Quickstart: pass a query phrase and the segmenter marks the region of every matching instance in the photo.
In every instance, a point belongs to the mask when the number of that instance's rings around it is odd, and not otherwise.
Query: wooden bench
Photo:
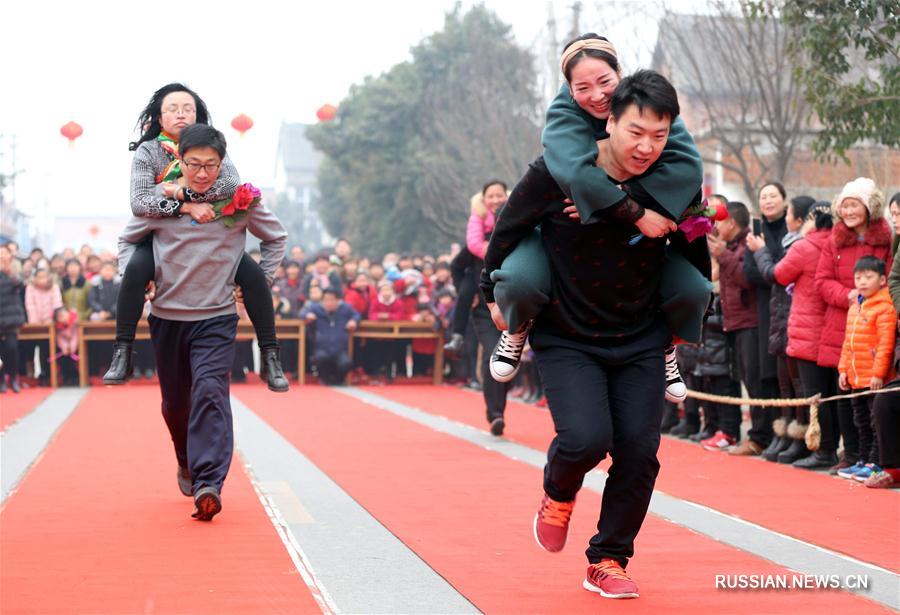
[[[80,387],[88,386],[89,381],[88,370],[88,341],[115,341],[115,321],[91,322],[79,323],[79,377]],[[305,322],[301,320],[289,319],[291,320],[275,320],[275,329],[279,340],[298,340],[298,378],[300,386],[305,384],[305,366],[306,332]],[[239,320],[237,327],[236,341],[247,341],[255,339],[255,331],[252,324],[249,320]],[[149,323],[143,318],[138,325],[136,333],[136,340],[150,340]]]
[[[44,340],[48,341],[49,352],[49,356],[52,357],[56,354],[56,344],[55,325],[52,323],[48,324],[26,324],[21,327],[18,334],[19,341],[37,341]],[[55,389],[58,385],[58,366],[56,361],[51,358],[49,362],[50,376],[50,385]],[[12,366],[13,370],[17,369],[17,366]]]
[[[443,331],[434,331],[432,324],[410,321],[361,320],[356,330],[350,332],[348,343],[348,354],[352,360],[353,354],[353,341],[358,338],[377,339],[413,339],[417,338],[436,339],[434,374],[434,385],[442,385],[444,368],[443,355]]]

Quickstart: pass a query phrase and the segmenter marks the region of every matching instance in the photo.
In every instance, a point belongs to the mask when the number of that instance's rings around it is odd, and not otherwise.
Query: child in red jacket
[[[405,374],[405,345],[404,341],[371,339],[367,341],[364,364],[367,373],[371,376],[381,375],[392,381],[396,372]],[[390,321],[406,320],[406,312],[404,304],[397,296],[392,282],[385,279],[377,283],[378,295],[376,300],[370,305],[368,318],[372,320]]]
[[[845,333],[838,369],[840,389],[856,392],[880,389],[890,377],[891,366],[897,323],[897,317],[890,295],[886,287],[886,269],[884,261],[871,256],[863,256],[857,262],[854,268],[855,287],[858,292],[857,299],[849,308]],[[852,398],[854,423],[859,436],[859,458],[855,464],[838,472],[838,476],[864,481],[875,472],[880,472],[878,446],[872,423],[872,407],[874,400],[872,396]]]

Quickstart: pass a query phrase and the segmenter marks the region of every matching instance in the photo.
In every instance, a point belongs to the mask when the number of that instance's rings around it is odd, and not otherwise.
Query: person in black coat
[[[21,293],[23,284],[13,269],[13,258],[9,248],[3,245],[0,249],[0,355],[3,365],[0,369],[0,392],[5,392],[7,387],[6,378],[9,374],[10,387],[16,394],[20,389],[17,375],[18,357],[18,331],[26,321],[26,315]]]
[[[110,262],[106,262],[101,265],[99,280],[91,287],[88,297],[88,304],[91,310],[91,320],[107,321],[115,319],[120,282],[116,278],[117,271],[116,265]]]
[[[752,253],[748,250],[744,254],[743,270],[746,278],[756,289],[759,329],[758,360],[760,381],[759,386],[760,395],[764,398],[774,398],[779,396],[776,356],[769,352],[769,338],[771,317],[770,305],[773,283],[762,276]],[[784,254],[782,240],[787,233],[787,228],[785,219],[787,202],[785,188],[779,182],[768,182],[759,191],[759,207],[762,218],[760,225],[761,233],[774,263],[778,263]],[[749,434],[750,440],[763,447],[768,447],[773,437],[772,425],[777,413],[776,409],[752,407],[751,412],[751,428]]]
[[[115,320],[120,283],[117,277],[117,266],[110,262],[106,262],[101,265],[99,278],[95,278],[88,294],[88,305],[91,311],[90,317],[92,321],[104,321]],[[89,373],[99,375],[106,371],[108,365],[102,358],[112,356],[113,342],[97,341],[89,343]]]
[[[740,384],[736,376],[737,370],[733,347],[723,329],[723,318],[720,297],[715,294],[708,318],[702,332],[702,341],[697,357],[694,377],[699,380],[698,389],[711,394],[740,397]],[[704,421],[703,437],[698,438],[702,445],[709,450],[721,450],[738,442],[740,438],[741,408],[734,405],[703,401]]]
[[[748,249],[752,252],[760,276],[772,284],[769,308],[770,320],[768,340],[768,353],[776,357],[778,389],[781,398],[798,398],[804,395],[800,380],[797,360],[787,355],[788,335],[788,324],[791,308],[791,295],[786,287],[776,283],[774,272],[776,264],[763,237],[750,236],[747,240]],[[765,460],[790,463],[810,455],[804,440],[809,421],[807,408],[783,408],[774,412],[776,418],[773,423],[774,438],[762,455]],[[815,200],[810,197],[798,196],[791,199],[785,218],[786,232],[781,241],[779,260],[789,250],[791,245],[802,238],[801,232],[808,213]]]

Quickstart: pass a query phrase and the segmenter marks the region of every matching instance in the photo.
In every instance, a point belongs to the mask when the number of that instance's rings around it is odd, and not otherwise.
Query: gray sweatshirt
[[[287,233],[277,218],[262,204],[249,209],[247,215],[228,229],[220,220],[204,224],[192,224],[190,216],[171,218],[132,218],[119,239],[119,270],[122,275],[138,243],[152,232],[155,264],[156,296],[152,303],[151,313],[160,318],[179,321],[198,321],[235,313],[233,294],[235,273],[245,248],[247,230],[261,240],[261,265],[270,283],[286,249]]]

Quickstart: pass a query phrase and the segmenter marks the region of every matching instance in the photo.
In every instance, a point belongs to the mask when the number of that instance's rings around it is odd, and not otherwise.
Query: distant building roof
[[[315,150],[312,144],[306,137],[305,133],[308,125],[299,123],[283,123],[280,130],[278,148],[278,157],[286,172],[291,174],[298,173],[315,173],[320,163],[321,154]]]

